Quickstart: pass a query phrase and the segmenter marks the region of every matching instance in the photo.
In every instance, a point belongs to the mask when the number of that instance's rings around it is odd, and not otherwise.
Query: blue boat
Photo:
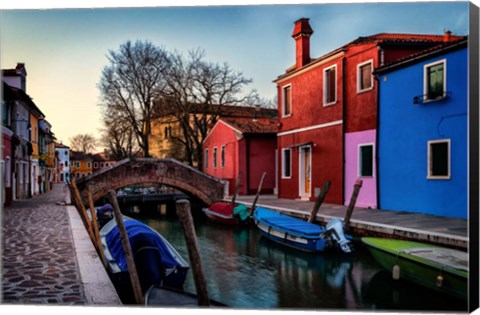
[[[295,218],[288,215],[257,206],[254,212],[253,218],[262,235],[267,238],[281,244],[309,252],[322,252],[328,249],[335,248],[339,248],[344,252],[349,253],[353,250],[350,242],[343,233],[343,221],[337,218],[333,219],[324,227]]]
[[[124,223],[130,243],[136,267],[143,293],[144,293],[153,285],[161,285],[173,288],[182,289],[190,265],[185,261],[171,244],[159,233],[147,225],[131,218],[124,216]],[[108,271],[116,288],[127,287],[126,291],[131,291],[131,286],[126,259],[122,246],[120,234],[115,219],[112,219],[101,229],[100,234],[104,252],[106,258]],[[129,296],[130,292],[124,293],[119,292],[119,295]]]

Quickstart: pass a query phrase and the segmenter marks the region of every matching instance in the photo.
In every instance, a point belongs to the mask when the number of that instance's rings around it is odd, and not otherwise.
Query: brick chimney
[[[451,37],[452,33],[450,30],[446,30],[444,33],[443,41],[445,42],[449,42],[451,41]]]
[[[310,60],[310,36],[314,33],[310,26],[308,18],[301,18],[295,22],[294,29],[292,35],[296,42],[296,69],[300,68],[307,64]]]

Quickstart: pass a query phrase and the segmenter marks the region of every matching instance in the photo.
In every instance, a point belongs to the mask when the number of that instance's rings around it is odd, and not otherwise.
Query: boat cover
[[[255,211],[255,219],[262,221],[275,228],[284,231],[288,232],[291,234],[304,235],[308,237],[319,237],[325,230],[324,228],[318,225],[307,222],[300,219],[296,218],[277,212],[263,208],[258,207]]]
[[[401,252],[410,255],[428,260],[439,264],[445,266],[461,270],[468,271],[468,253],[457,250],[446,248],[416,248],[406,249]]]
[[[222,202],[215,202],[217,203],[213,203],[209,208],[210,211],[221,215],[225,217],[229,217],[233,216],[233,211],[234,207],[235,206],[230,203]]]
[[[148,226],[136,220],[125,220],[124,223],[132,250],[139,249],[146,246],[158,248],[160,254],[163,266],[166,269],[174,268],[180,265],[170,251],[160,236]],[[106,242],[112,256],[115,260],[122,271],[127,271],[128,268],[119,233],[118,226],[115,226],[106,236]]]

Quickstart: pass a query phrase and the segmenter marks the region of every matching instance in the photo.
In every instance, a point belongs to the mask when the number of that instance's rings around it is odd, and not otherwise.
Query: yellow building
[[[83,152],[70,151],[70,174],[76,179],[78,179],[92,174],[94,170],[93,167],[94,164],[92,155],[83,153]]]

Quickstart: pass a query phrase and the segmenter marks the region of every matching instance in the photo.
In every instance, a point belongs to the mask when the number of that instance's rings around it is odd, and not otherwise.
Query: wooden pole
[[[354,208],[361,186],[362,188],[363,181],[359,179],[357,179],[354,185],[354,190],[353,190],[349,206],[348,206],[346,214],[344,220],[344,224],[345,228],[348,227]]]
[[[241,179],[241,172],[240,172],[237,179],[234,195],[233,195],[231,203],[234,205],[235,205],[235,200],[238,193],[239,188]]]
[[[263,185],[264,179],[266,175],[266,173],[265,171],[262,175],[257,191],[256,195],[251,208],[250,214],[254,214],[253,213],[255,209],[256,205],[258,199]]]
[[[122,245],[125,255],[129,274],[134,294],[135,300],[137,304],[143,304],[143,298],[142,291],[136,267],[134,260],[132,251],[127,232],[124,224],[122,215],[117,201],[116,194],[114,190],[109,190],[109,199],[112,204],[115,218],[119,231]]]
[[[189,255],[192,270],[198,299],[198,305],[203,306],[209,306],[209,302],[207,286],[205,277],[198,248],[198,244],[193,221],[190,210],[190,204],[188,200],[182,199],[177,201],[176,202],[176,211],[182,225],[184,232],[185,239]]]
[[[324,184],[324,185],[320,193],[317,197],[313,208],[309,217],[308,222],[312,223],[315,221],[317,213],[327,194],[330,187],[331,183],[328,179]]]
[[[93,244],[95,244],[95,240],[90,222],[85,207],[83,203],[79,192],[74,179],[72,179],[71,183],[74,194],[75,199],[77,206],[77,210],[79,207],[80,214],[82,218],[87,229],[87,231]]]
[[[91,192],[90,187],[87,186],[87,198],[90,210],[92,215],[93,229],[95,237],[97,251],[100,257],[101,261],[105,268],[106,269],[107,269],[107,265],[106,260],[104,253],[103,248],[100,237],[100,234],[97,221],[96,213],[93,201],[92,193]]]

